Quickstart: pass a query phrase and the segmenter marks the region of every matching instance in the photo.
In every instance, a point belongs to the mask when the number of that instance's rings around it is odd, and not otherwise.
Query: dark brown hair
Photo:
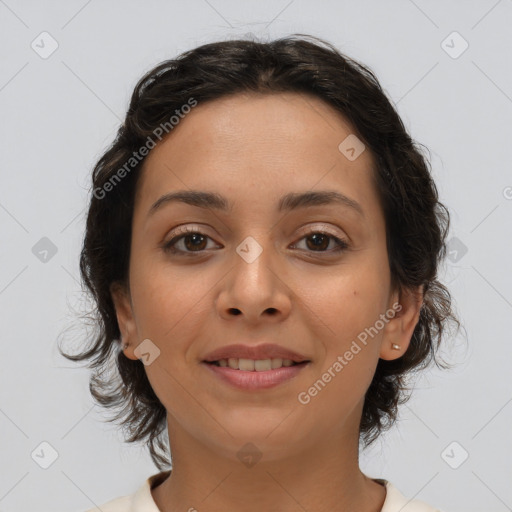
[[[81,279],[97,306],[88,316],[97,330],[89,346],[79,355],[62,354],[72,361],[89,360],[91,393],[98,403],[118,413],[108,421],[121,420],[128,442],[147,440],[151,456],[157,467],[162,470],[171,461],[166,436],[166,411],[151,387],[142,361],[128,359],[119,348],[120,332],[109,288],[114,281],[128,285],[128,275],[134,195],[144,158],[136,162],[131,159],[169,123],[169,117],[193,99],[197,104],[241,92],[269,93],[292,92],[311,94],[321,99],[346,118],[375,158],[374,182],[385,214],[387,245],[393,290],[402,290],[424,285],[424,301],[409,347],[403,356],[391,361],[379,359],[375,374],[366,395],[360,426],[360,436],[366,447],[397,420],[398,405],[409,399],[405,382],[406,375],[425,368],[433,359],[438,367],[448,368],[437,359],[443,331],[451,321],[461,325],[452,311],[450,292],[437,279],[438,267],[446,252],[445,240],[450,223],[448,210],[438,201],[438,192],[430,173],[430,165],[408,133],[372,71],[367,67],[345,56],[325,40],[296,33],[291,36],[268,42],[245,40],[222,41],[204,45],[186,52],[175,59],[164,61],[144,75],[135,87],[125,119],[113,143],[96,164],[92,177],[92,189],[80,262]]]

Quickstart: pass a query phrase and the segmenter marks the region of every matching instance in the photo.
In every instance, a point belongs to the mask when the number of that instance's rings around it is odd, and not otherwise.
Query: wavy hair
[[[321,99],[346,118],[375,157],[374,181],[385,216],[387,248],[393,289],[404,290],[423,285],[424,301],[407,351],[398,359],[390,361],[379,359],[373,379],[366,393],[360,425],[360,438],[366,447],[397,420],[398,406],[409,399],[406,376],[425,368],[433,361],[441,368],[449,367],[437,358],[443,334],[449,323],[461,324],[453,312],[449,290],[437,280],[438,267],[446,253],[445,241],[450,222],[449,212],[438,199],[438,191],[431,175],[429,160],[421,154],[420,145],[412,140],[373,72],[367,67],[344,55],[328,42],[312,36],[296,34],[268,42],[249,40],[230,40],[205,44],[159,64],[144,75],[135,86],[124,121],[112,143],[95,165],[92,175],[92,188],[80,261],[80,271],[85,292],[94,300],[94,307],[86,316],[96,329],[83,352],[73,355],[59,352],[72,361],[87,361],[91,372],[89,388],[98,404],[116,413],[109,421],[120,421],[127,442],[146,441],[153,461],[160,470],[172,463],[166,436],[166,410],[152,389],[141,361],[128,359],[119,348],[120,333],[110,289],[112,283],[127,283],[134,198],[144,157],[114,186],[107,186],[133,156],[178,109],[194,98],[199,104],[241,92],[271,93],[294,92],[311,94]],[[105,199],[96,191],[109,190]]]

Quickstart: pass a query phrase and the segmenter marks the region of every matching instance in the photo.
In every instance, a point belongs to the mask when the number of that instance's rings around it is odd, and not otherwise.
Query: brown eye
[[[317,233],[307,236],[305,240],[311,241],[311,244],[307,244],[309,248],[311,248],[315,250],[319,249],[324,251],[329,246],[330,240],[328,236],[320,233]]]
[[[197,253],[204,252],[207,247],[208,240],[212,240],[208,236],[192,228],[185,227],[178,230],[178,233],[183,233],[174,237],[168,242],[164,244],[163,249],[164,251],[176,254],[193,255],[193,253]]]
[[[306,240],[306,250],[312,252],[319,252],[334,253],[348,248],[348,243],[333,235],[332,234],[320,231],[313,231],[302,238],[301,240]],[[334,244],[334,248],[328,249],[328,248],[332,241]]]
[[[187,235],[180,237],[184,240],[184,244],[187,250],[195,251],[196,250],[200,250],[204,249],[206,245],[204,241],[208,238],[198,233],[197,233]],[[186,242],[190,242],[190,246],[188,243]]]

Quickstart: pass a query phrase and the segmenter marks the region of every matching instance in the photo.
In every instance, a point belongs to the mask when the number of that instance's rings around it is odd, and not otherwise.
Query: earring
[[[400,350],[401,346],[400,348],[400,345],[393,343],[392,345],[392,349],[396,350]]]

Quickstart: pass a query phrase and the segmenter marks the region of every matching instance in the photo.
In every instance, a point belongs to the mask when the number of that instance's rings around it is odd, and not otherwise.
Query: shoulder
[[[89,509],[84,512],[130,512],[131,505],[133,500],[133,495],[128,495],[113,499],[103,504],[99,507]]]
[[[115,498],[99,506],[89,509],[83,512],[160,512],[155,503],[152,496],[151,489],[165,479],[170,473],[170,471],[165,471],[153,475],[146,479],[142,485],[132,494]]]
[[[379,480],[386,486],[386,498],[381,512],[444,512],[420,500],[406,498],[392,483],[386,480]]]

